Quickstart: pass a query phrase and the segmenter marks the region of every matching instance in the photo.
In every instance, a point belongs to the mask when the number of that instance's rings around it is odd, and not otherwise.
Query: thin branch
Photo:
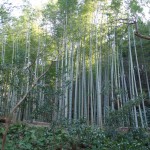
[[[135,26],[135,30],[136,30],[134,34],[138,37],[148,40],[150,40],[150,37],[148,36],[143,35],[139,33],[137,23],[135,20],[132,24],[136,25]]]
[[[148,36],[142,35],[138,32],[133,33],[138,37],[142,38],[143,39],[150,40],[150,36]]]
[[[24,98],[21,98],[14,108],[12,110],[10,114],[13,114],[16,110],[21,104],[23,102],[30,92],[36,85],[39,80],[49,71],[50,67],[44,72],[44,73],[35,80],[30,88],[23,97]]]
[[[6,138],[9,128],[13,114],[16,110],[22,103],[26,98],[30,92],[36,85],[39,80],[49,71],[50,67],[50,65],[47,70],[36,79],[35,80],[30,88],[23,97],[24,98],[21,98],[14,108],[12,110],[6,121],[5,130],[5,131],[2,138],[2,146],[1,150],[4,150],[5,142],[6,142]]]
[[[119,23],[127,24],[131,24],[129,25],[134,24],[135,26],[135,34],[134,32],[135,36],[139,37],[143,39],[150,40],[150,36],[146,36],[139,33],[137,23],[136,21],[132,21],[128,19],[125,19],[121,18],[116,21],[122,21]],[[131,21],[131,22],[130,23],[130,21]]]

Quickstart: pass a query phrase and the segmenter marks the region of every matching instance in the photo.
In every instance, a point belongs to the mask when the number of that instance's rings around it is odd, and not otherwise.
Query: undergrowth
[[[150,148],[150,135],[148,130],[144,129],[131,129],[127,132],[124,132],[116,130],[103,130],[97,127],[90,126],[81,121],[72,123],[68,123],[65,121],[60,124],[61,123],[56,123],[52,124],[49,128],[41,127],[30,127],[24,124],[19,124],[11,125],[8,133],[5,148],[5,150],[84,150],[82,149],[91,150],[149,150]],[[1,148],[2,139],[2,135],[4,131],[4,127],[0,126],[0,146]]]

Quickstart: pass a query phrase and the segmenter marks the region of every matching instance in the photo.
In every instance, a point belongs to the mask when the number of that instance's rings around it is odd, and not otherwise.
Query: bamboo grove
[[[67,118],[69,122],[83,118],[85,118],[88,124],[97,125],[101,127],[112,126],[148,127],[149,122],[149,116],[148,112],[149,106],[146,102],[150,100],[149,74],[150,72],[148,55],[149,49],[149,41],[140,38],[135,35],[135,27],[133,23],[135,21],[145,28],[144,34],[148,32],[148,26],[149,22],[140,24],[138,19],[135,14],[140,8],[132,9],[130,1],[121,1],[116,4],[114,0],[110,3],[106,1],[95,1],[87,0],[83,1],[71,0],[58,0],[57,4],[52,1],[42,10],[43,20],[37,25],[36,19],[41,15],[28,6],[24,8],[24,14],[20,18],[4,19],[4,21],[1,20],[0,39],[1,54],[0,61],[0,116],[7,116],[12,112],[15,120],[40,121],[50,122]],[[126,8],[124,11],[122,5]],[[138,6],[137,2],[135,5]]]

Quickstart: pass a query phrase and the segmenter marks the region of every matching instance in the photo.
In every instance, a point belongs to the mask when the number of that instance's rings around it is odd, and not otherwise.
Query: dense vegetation
[[[24,1],[22,6],[17,6],[21,11],[19,17],[13,16],[13,10],[16,9],[9,1],[5,0],[0,3],[0,104],[0,122],[6,122],[5,128],[0,127],[0,133],[2,137],[2,150],[11,148],[18,149],[58,149],[62,146],[66,149],[75,146],[79,149],[81,145],[87,145],[87,149],[106,149],[115,148],[115,144],[121,149],[135,149],[144,149],[149,148],[149,131],[143,129],[148,129],[150,122],[150,36],[150,22],[146,16],[145,9],[149,7],[149,0],[133,0],[51,0],[40,10],[33,8],[29,1]],[[10,126],[12,122],[18,122],[28,122],[40,121],[52,124],[57,123],[56,128],[34,128],[23,125],[14,125]],[[119,127],[130,129],[127,133],[118,132]],[[77,122],[81,119],[86,119],[84,124]],[[61,120],[66,120],[62,125]]]
[[[88,150],[92,149],[93,150],[110,150],[108,149],[117,150],[146,150],[150,149],[150,134],[148,130],[144,129],[130,129],[127,133],[127,129],[115,130],[111,129],[107,130],[103,130],[97,127],[93,127],[89,126],[82,121],[71,123],[73,124],[68,124],[64,121],[63,123],[56,124],[51,126],[50,128],[38,127],[30,127],[23,124],[18,124],[10,126],[10,129],[7,136],[7,140],[5,149],[8,150],[17,150],[15,149],[24,150],[59,150],[63,149],[68,150],[79,150],[83,149]],[[1,136],[4,131],[4,130],[1,129],[0,132]]]

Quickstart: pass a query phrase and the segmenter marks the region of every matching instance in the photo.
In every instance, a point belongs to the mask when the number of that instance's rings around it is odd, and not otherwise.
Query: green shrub
[[[15,149],[22,150],[55,150],[58,148],[63,148],[63,150],[75,149],[98,150],[110,150],[108,149],[115,150],[146,150],[150,149],[150,134],[148,130],[144,129],[131,129],[127,132],[123,132],[115,130],[103,130],[97,127],[87,125],[83,120],[81,121],[74,122],[72,123],[68,123],[68,121],[64,121],[50,125],[52,126],[48,128],[42,127],[31,127],[21,124],[12,125],[9,130],[5,147],[5,150],[17,150]],[[0,128],[0,134],[2,137],[3,131],[4,133],[4,128]],[[1,143],[2,141],[0,138],[0,146],[1,148]]]

